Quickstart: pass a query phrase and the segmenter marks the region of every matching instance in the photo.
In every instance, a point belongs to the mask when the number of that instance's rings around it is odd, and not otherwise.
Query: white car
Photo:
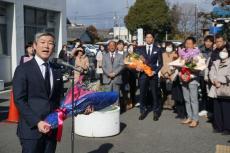
[[[97,52],[97,49],[91,44],[83,44],[83,48],[84,46],[85,48],[86,53],[94,53],[95,56]]]

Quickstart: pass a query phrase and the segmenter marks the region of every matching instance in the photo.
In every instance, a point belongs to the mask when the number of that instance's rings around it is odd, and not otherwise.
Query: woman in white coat
[[[218,132],[221,132],[230,131],[230,122],[229,118],[230,114],[230,96],[223,96],[219,94],[222,89],[227,90],[222,86],[226,85],[230,85],[230,51],[226,48],[223,49],[223,50],[219,52],[219,55],[220,59],[215,61],[212,66],[209,75],[212,85],[208,96],[214,99],[214,130]],[[226,89],[230,90],[230,88]],[[226,92],[230,92],[230,91],[228,91]]]
[[[100,82],[102,85],[102,73],[103,75],[102,65],[103,53],[105,50],[104,46],[102,45],[100,45],[99,48],[99,50],[96,55],[97,66],[96,71],[98,78],[99,76]]]

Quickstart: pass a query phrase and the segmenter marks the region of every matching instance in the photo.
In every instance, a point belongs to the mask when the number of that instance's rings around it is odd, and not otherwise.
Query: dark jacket
[[[14,100],[16,105],[19,110],[20,116],[18,125],[17,134],[19,138],[26,139],[39,139],[42,135],[37,128],[37,123],[40,121],[45,119],[48,114],[49,114],[59,107],[60,102],[63,89],[63,83],[61,73],[57,70],[52,68],[52,65],[50,65],[52,69],[53,77],[53,87],[50,95],[47,94],[45,85],[45,81],[43,77],[39,67],[35,59],[32,60],[18,66],[16,69],[13,80],[13,86]],[[55,130],[53,130],[53,136],[55,136]]]
[[[151,56],[149,56],[147,55],[146,46],[142,46],[138,48],[137,47],[137,52],[138,54],[143,56],[144,57],[146,61],[145,61],[147,65],[151,67],[154,72],[155,70],[155,75],[152,77],[157,78],[158,78],[158,73],[162,67],[163,66],[162,53],[161,49],[155,45],[153,45],[152,49]],[[144,73],[142,72],[140,75],[140,79],[148,78],[148,76]]]

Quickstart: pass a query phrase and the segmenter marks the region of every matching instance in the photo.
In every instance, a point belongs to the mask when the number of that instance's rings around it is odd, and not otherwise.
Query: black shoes
[[[144,120],[147,115],[147,111],[144,112],[140,114],[142,115],[139,116],[139,120]]]
[[[148,113],[147,112],[146,110],[145,112],[141,113],[139,117],[139,120],[144,120],[146,117]],[[154,121],[158,121],[159,119],[159,115],[157,113],[153,113],[153,119]]]
[[[157,113],[154,113],[153,116],[153,121],[158,121],[159,119],[159,117]]]

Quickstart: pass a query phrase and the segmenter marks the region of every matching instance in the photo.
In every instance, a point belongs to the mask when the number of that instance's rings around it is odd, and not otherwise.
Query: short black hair
[[[120,44],[125,45],[124,41],[123,40],[119,40],[117,43],[118,46]]]
[[[222,38],[225,42],[225,39],[223,35],[217,34],[215,35],[215,39],[217,39]]]
[[[31,41],[32,42],[28,42],[25,46],[25,50],[30,47],[33,47],[33,42]]]
[[[150,36],[151,34],[154,39],[155,37],[155,35],[151,32],[147,31],[145,34],[145,37],[150,34]]]
[[[196,39],[194,37],[190,36],[186,38],[185,41],[185,42],[189,40],[190,40],[194,43],[192,44],[196,44]]]
[[[172,46],[173,50],[174,51],[175,51],[175,47],[176,48],[172,41],[166,41],[165,44],[165,48],[168,46]]]
[[[208,41],[208,40],[212,42],[213,44],[214,42],[214,37],[211,35],[207,35],[204,39],[204,41]]]

